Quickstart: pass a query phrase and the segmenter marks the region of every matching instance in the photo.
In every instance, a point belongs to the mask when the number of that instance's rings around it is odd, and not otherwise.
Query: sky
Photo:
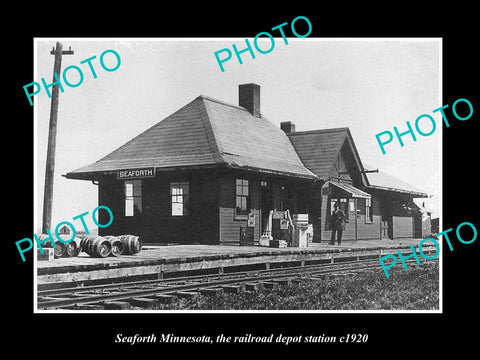
[[[262,55],[254,49],[255,60],[247,53],[242,54],[243,65],[234,56],[223,64],[225,71],[221,71],[213,53],[237,45],[238,49],[245,48],[245,38],[193,39],[119,39],[35,38],[34,81],[52,83],[54,56],[49,53],[59,40],[65,50],[71,47],[75,54],[62,57],[62,71],[71,64],[80,67],[85,78],[77,88],[65,86],[59,101],[52,220],[52,227],[87,211],[91,214],[98,205],[98,188],[91,181],[65,179],[62,175],[96,161],[168,116],[201,94],[238,105],[238,84],[253,83],[261,85],[261,112],[268,120],[277,125],[284,121],[294,121],[297,131],[342,127],[349,127],[363,164],[389,174],[431,195],[426,204],[435,218],[439,216],[441,188],[441,146],[442,122],[439,114],[431,112],[441,106],[441,40],[436,38],[420,39],[415,38],[399,39],[288,38],[288,46],[281,37],[276,39],[273,51]],[[35,163],[35,230],[41,227],[44,179],[50,107],[50,99],[43,88],[34,98],[36,144]],[[403,137],[406,146],[401,147],[397,140],[386,146],[386,155],[382,154],[374,135],[387,130],[393,132],[394,125],[401,131],[407,130],[407,120],[414,127],[415,121],[421,114],[430,114],[437,122],[436,132],[425,138],[417,134],[416,143],[408,135]],[[110,48],[119,54],[121,63],[116,71],[106,72],[98,61],[102,53]],[[114,67],[117,59],[110,53],[106,53],[104,59],[106,67]],[[96,56],[91,62],[98,76],[94,79],[88,65],[80,61]],[[80,80],[75,70],[68,70],[68,82],[76,83]],[[259,42],[262,49],[269,49],[269,39]],[[427,133],[431,125],[422,122],[419,126]],[[91,218],[85,218],[90,229],[95,227]],[[25,107],[30,104],[25,96]]]

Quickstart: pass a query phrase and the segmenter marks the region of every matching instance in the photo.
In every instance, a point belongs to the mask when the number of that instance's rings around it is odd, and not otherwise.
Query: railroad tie
[[[104,306],[99,304],[75,304],[73,305],[59,307],[62,309],[77,310],[104,310]]]
[[[223,294],[223,288],[205,288],[200,290],[200,294],[204,296],[218,296],[222,294]]]
[[[133,306],[144,308],[149,308],[153,307],[157,304],[157,300],[153,298],[144,298],[141,297],[137,298],[133,298],[126,300]]]
[[[160,303],[165,304],[171,303],[173,302],[175,298],[173,295],[167,294],[158,294],[151,297],[156,300]]]
[[[101,303],[105,309],[110,310],[127,310],[131,309],[131,305],[129,302],[123,301],[109,301]]]
[[[318,275],[316,276],[311,276],[307,278],[308,280],[315,281],[322,281],[330,279],[334,278],[332,277],[334,276],[326,275]]]
[[[241,292],[245,289],[245,287],[241,285],[224,285],[222,287],[225,293],[232,293],[237,294]]]
[[[283,278],[285,279],[280,279],[272,280],[280,286],[290,286],[291,284],[291,279],[289,278]]]
[[[291,280],[291,285],[299,285],[302,281],[302,279],[300,278],[294,278],[292,279]]]
[[[179,291],[180,292],[175,292],[174,295],[180,298],[186,298],[188,299],[193,298],[197,296],[199,296],[199,292],[195,292]]]
[[[263,283],[245,283],[245,290],[248,291],[257,291],[263,289]]]
[[[278,282],[263,282],[263,285],[264,289],[269,290],[274,290],[278,288],[279,286]]]

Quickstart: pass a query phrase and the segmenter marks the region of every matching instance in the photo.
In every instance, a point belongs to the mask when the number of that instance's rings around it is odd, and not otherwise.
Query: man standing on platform
[[[334,246],[335,240],[335,235],[337,232],[337,240],[339,246],[341,244],[342,234],[345,227],[346,219],[345,213],[340,209],[337,203],[335,203],[334,206],[334,210],[331,216],[332,232],[330,244]]]

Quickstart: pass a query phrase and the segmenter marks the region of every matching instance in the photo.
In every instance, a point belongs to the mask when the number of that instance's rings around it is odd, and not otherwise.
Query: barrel
[[[74,237],[74,239],[69,242],[65,244],[61,244],[65,247],[64,251],[62,255],[64,257],[72,257],[77,256],[80,252],[81,251],[80,244],[80,239],[76,237]],[[61,239],[66,241],[71,239],[71,235],[58,235]]]
[[[142,248],[142,243],[141,239],[137,236],[133,235],[122,235],[118,238],[123,242],[124,248],[123,254],[130,255],[132,255],[140,252]]]
[[[65,245],[65,250],[63,256],[66,257],[73,257],[77,255],[78,255],[77,250],[77,246],[75,242],[73,241],[66,244]]]
[[[107,236],[103,237],[109,241],[110,241],[112,248],[110,256],[121,256],[125,248],[123,243],[118,237],[109,235],[110,236]]]
[[[87,237],[88,236],[83,236],[85,237],[82,237],[79,244],[80,250],[81,251],[86,252],[86,247],[85,240]]]
[[[92,256],[92,246],[93,240],[100,236],[92,235],[87,235],[81,239],[80,244],[81,250],[91,256]]]
[[[92,257],[100,257],[104,258],[110,255],[112,248],[110,241],[100,236],[94,235],[90,235],[82,239],[82,250]]]
[[[62,257],[65,251],[65,244],[55,240],[54,257],[57,258]],[[47,241],[37,246],[44,248],[53,248],[52,242],[51,241]],[[46,234],[39,234],[38,237],[39,242],[48,238],[50,236]]]

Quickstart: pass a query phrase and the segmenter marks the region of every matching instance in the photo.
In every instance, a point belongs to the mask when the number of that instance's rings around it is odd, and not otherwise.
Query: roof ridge
[[[248,110],[243,107],[217,99],[209,96],[204,95],[200,95],[195,99],[199,99],[199,98],[217,103],[234,108],[241,110],[247,111],[248,113]]]
[[[310,134],[315,134],[328,132],[332,132],[349,131],[349,128],[347,127],[339,127],[337,128],[320,129],[314,130],[297,131],[290,133],[286,134],[289,136],[301,135]]]
[[[219,148],[214,130],[210,120],[211,118],[209,113],[208,106],[202,101],[197,101],[197,106],[199,111],[202,124],[207,140],[210,150],[216,163],[225,163],[226,161],[221,153]],[[194,100],[205,98],[201,95],[200,96]]]

